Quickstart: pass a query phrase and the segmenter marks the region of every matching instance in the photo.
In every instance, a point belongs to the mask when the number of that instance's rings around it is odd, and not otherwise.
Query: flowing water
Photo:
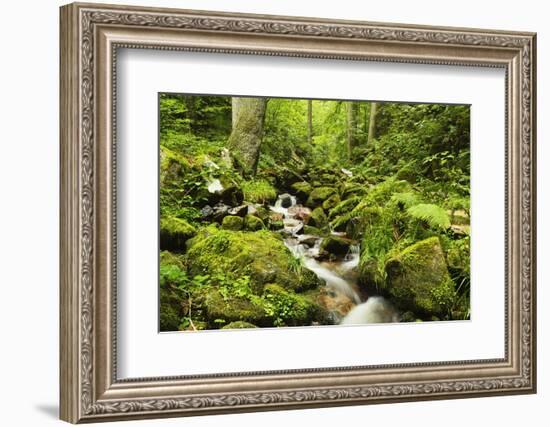
[[[297,200],[295,196],[288,194],[281,194],[274,205],[270,206],[270,210],[283,216],[284,231],[287,236],[284,241],[287,247],[295,257],[301,259],[304,266],[316,274],[325,284],[328,296],[325,300],[325,304],[337,324],[357,324],[395,322],[399,320],[396,312],[388,301],[381,297],[370,297],[364,303],[358,291],[357,279],[360,254],[359,244],[352,244],[348,253],[343,259],[332,261],[319,260],[322,237],[310,235],[299,234],[303,227],[304,223],[297,213],[305,208],[297,204]]]

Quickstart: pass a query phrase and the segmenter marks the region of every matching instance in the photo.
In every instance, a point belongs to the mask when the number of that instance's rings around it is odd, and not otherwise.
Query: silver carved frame
[[[60,118],[61,157],[60,250],[60,417],[72,423],[99,421],[360,404],[527,393],[536,392],[535,285],[536,268],[535,101],[535,34],[514,32],[314,19],[91,4],[73,4],[61,7]],[[116,372],[116,214],[115,204],[116,54],[119,47],[304,57],[456,65],[505,68],[506,75],[506,176],[505,282],[506,320],[505,355],[503,359],[262,372],[181,377],[117,380]]]

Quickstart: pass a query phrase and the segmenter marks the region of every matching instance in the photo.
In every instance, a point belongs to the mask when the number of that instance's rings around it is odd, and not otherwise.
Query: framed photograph
[[[535,33],[451,28],[76,3],[61,7],[61,241],[60,326],[61,418],[72,423],[221,413],[529,393],[536,392]]]

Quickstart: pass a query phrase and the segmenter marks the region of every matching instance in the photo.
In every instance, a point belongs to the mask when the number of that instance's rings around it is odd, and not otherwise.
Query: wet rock
[[[299,243],[304,245],[308,247],[312,247],[315,246],[315,245],[319,239],[319,237],[312,235],[303,235],[299,237]]]
[[[207,220],[211,218],[214,214],[214,212],[213,208],[209,205],[205,205],[205,206],[201,208],[200,213],[202,221],[203,220]]]
[[[255,216],[247,214],[244,218],[244,228],[249,231],[257,231],[264,228],[265,227],[263,221],[259,218]]]
[[[196,231],[194,227],[187,222],[186,220],[175,217],[162,217],[160,221],[160,249],[180,252],[185,250],[185,242],[195,235]]]
[[[217,203],[213,208],[213,219],[218,222],[221,222],[225,216],[229,214],[230,205],[229,207],[228,205],[221,203]]]
[[[248,205],[242,205],[229,209],[228,213],[231,215],[239,216],[240,217],[244,217],[248,212]]]
[[[281,207],[286,208],[288,208],[292,206],[293,200],[292,202],[292,197],[290,194],[286,193],[279,195],[279,200],[281,200]]]
[[[238,231],[242,229],[244,224],[243,218],[236,216],[229,215],[224,217],[221,226],[222,229],[227,230]]]
[[[309,196],[309,195],[313,188],[310,184],[304,181],[302,182],[293,183],[291,187],[301,202],[306,202]]]
[[[449,275],[446,262],[441,245],[437,237],[432,237],[411,245],[387,261],[385,267],[387,277],[386,284],[387,289],[397,307],[403,311],[411,311],[424,319],[429,319],[435,316],[439,318],[445,318],[452,308],[455,294],[453,283]]]
[[[303,206],[297,205],[289,208],[288,211],[289,215],[293,216],[295,218],[307,223],[307,222],[311,216],[312,211],[308,208]]]
[[[222,202],[231,206],[237,206],[241,205],[244,199],[244,195],[242,189],[236,186],[232,185],[233,186],[229,186],[220,192],[219,196],[221,201]]]
[[[325,211],[328,211],[332,209],[340,203],[340,198],[337,194],[333,194],[327,199],[322,203],[322,206]]]
[[[311,216],[308,222],[308,225],[322,229],[328,227],[329,223],[328,217],[326,215],[323,209],[319,207],[317,208],[316,208],[312,211]]]
[[[272,222],[282,222],[284,218],[284,215],[278,212],[271,212],[269,215],[269,220]]]
[[[334,255],[338,257],[343,257],[349,252],[350,246],[350,241],[346,239],[340,237],[334,236],[330,236],[323,239],[320,246],[320,251],[330,255]]]
[[[334,187],[321,186],[316,188],[310,193],[308,198],[306,202],[306,206],[313,208],[317,207],[322,205],[324,201],[328,199],[331,196],[337,192]]]

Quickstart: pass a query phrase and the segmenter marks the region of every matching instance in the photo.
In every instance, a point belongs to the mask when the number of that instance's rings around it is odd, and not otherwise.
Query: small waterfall
[[[390,323],[399,322],[399,315],[391,304],[385,299],[379,296],[372,296],[374,297],[369,297],[367,301],[354,307],[342,320],[339,324],[346,325],[376,323]]]
[[[316,236],[296,235],[303,228],[303,221],[295,216],[296,209],[290,209],[296,206],[297,200],[295,196],[288,194],[280,194],[274,205],[270,206],[270,210],[283,216],[284,231],[288,236],[284,241],[287,247],[295,257],[301,259],[304,266],[311,271],[324,282],[326,287],[336,295],[335,299],[341,296],[355,304],[361,304],[361,299],[354,286],[355,280],[349,278],[354,276],[353,272],[359,266],[359,245],[351,245],[348,253],[342,261],[323,262],[317,260],[323,238]],[[301,243],[300,237],[314,238],[316,243],[307,245]],[[340,319],[341,314],[334,312],[335,319]],[[342,235],[346,233],[333,233]]]
[[[210,193],[214,193],[221,192],[224,188],[219,179],[212,179],[208,181],[208,190]]]
[[[304,257],[304,264],[308,269],[312,271],[321,279],[325,281],[327,287],[338,293],[344,294],[354,301],[356,304],[360,304],[361,300],[358,294],[351,285],[351,284],[335,273],[335,272],[319,263],[315,259]]]
[[[292,219],[289,213],[289,208],[295,206],[297,202],[296,196],[291,195],[287,194],[283,194],[278,196],[278,198],[273,206],[270,206],[270,210],[274,212],[279,213],[283,215],[285,219]],[[286,204],[290,203],[287,207],[283,207],[286,200]]]

